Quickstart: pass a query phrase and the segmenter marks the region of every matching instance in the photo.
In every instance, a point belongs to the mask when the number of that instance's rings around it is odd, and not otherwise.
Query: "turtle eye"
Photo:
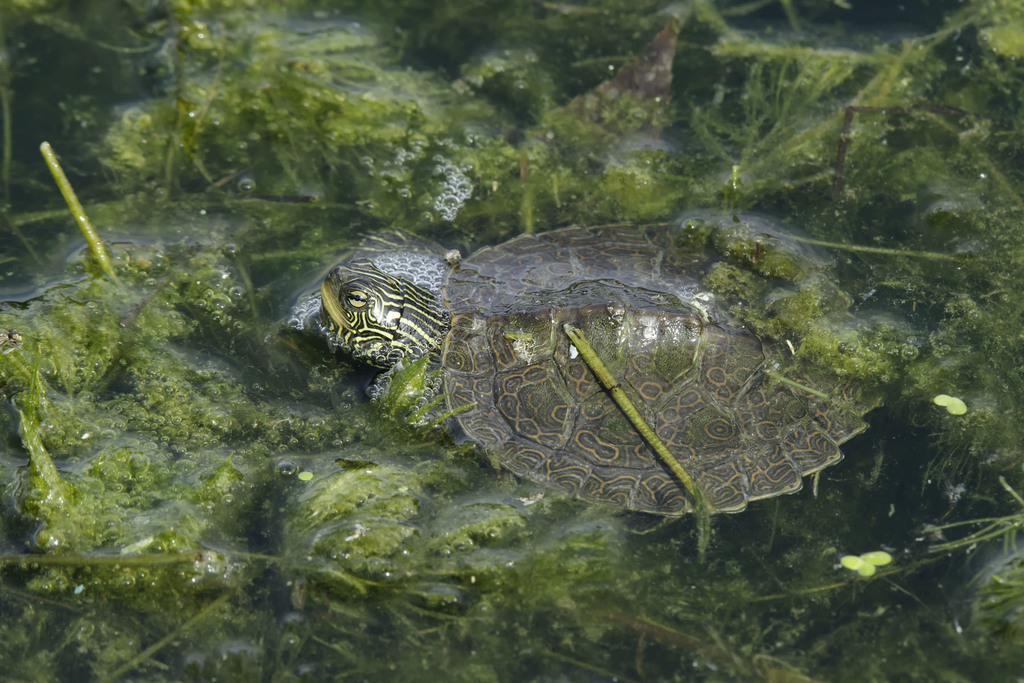
[[[353,309],[361,309],[365,307],[370,299],[368,294],[361,290],[350,290],[344,294],[344,299],[348,306]]]

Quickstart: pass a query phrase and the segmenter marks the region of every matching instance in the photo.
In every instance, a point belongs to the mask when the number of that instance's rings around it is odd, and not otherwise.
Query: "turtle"
[[[713,512],[740,512],[750,501],[800,491],[804,477],[842,460],[840,445],[867,427],[856,401],[831,397],[797,378],[782,379],[776,370],[783,355],[778,342],[760,338],[736,321],[700,282],[711,261],[702,245],[694,246],[695,225],[707,232],[708,219],[692,217],[657,225],[574,226],[518,236],[460,259],[432,242],[397,230],[366,238],[353,254],[332,268],[321,285],[320,325],[332,341],[355,359],[383,369],[426,355],[440,372],[446,410],[467,438],[476,442],[494,462],[521,478],[552,485],[579,498],[659,515],[678,516],[694,510],[691,496],[627,419],[565,333],[567,323],[581,330],[649,425],[703,492]],[[765,217],[724,220],[725,224],[741,223],[750,235],[782,234],[782,228]]]

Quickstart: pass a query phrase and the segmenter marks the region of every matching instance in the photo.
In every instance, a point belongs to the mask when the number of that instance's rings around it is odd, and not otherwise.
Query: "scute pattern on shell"
[[[865,428],[859,414],[773,380],[767,373],[773,351],[722,313],[694,304],[703,255],[672,246],[679,228],[667,226],[611,226],[599,228],[570,228],[522,237],[476,252],[451,271],[442,291],[443,303],[452,311],[452,327],[442,354],[447,404],[466,433],[516,475],[556,485],[583,498],[666,515],[677,515],[692,510],[688,497],[593,376],[562,330],[566,322],[581,328],[650,425],[707,494],[716,511],[735,512],[744,509],[749,501],[797,491],[804,477],[841,460],[840,444]]]

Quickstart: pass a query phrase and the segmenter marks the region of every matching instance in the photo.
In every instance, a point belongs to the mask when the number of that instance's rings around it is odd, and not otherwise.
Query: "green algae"
[[[1020,668],[1020,566],[1012,551],[977,583],[976,613],[946,620],[947,588],[976,574],[957,571],[971,543],[1003,545],[1020,517],[996,479],[1020,489],[1020,170],[1020,70],[1014,68],[1021,17],[1013,2],[914,5],[929,18],[891,39],[842,34],[832,3],[787,3],[779,17],[810,32],[794,36],[742,4],[694,3],[679,33],[670,104],[650,119],[627,101],[600,107],[610,126],[574,115],[569,105],[631,60],[666,22],[654,5],[522,3],[347,3],[349,14],[297,1],[266,8],[252,1],[124,3],[104,32],[60,3],[29,0],[4,17],[3,87],[14,128],[34,155],[33,118],[51,109],[65,112],[67,139],[56,140],[72,182],[110,247],[120,283],[92,277],[56,206],[44,168],[13,145],[1,228],[22,231],[0,248],[1,327],[21,331],[23,342],[0,355],[4,559],[0,660],[29,678],[138,676],[149,680],[340,677],[503,680],[597,675],[640,678],[723,677],[1000,678]],[[742,236],[710,245],[727,257],[702,280],[759,334],[793,342],[800,365],[864,383],[886,406],[811,494],[761,503],[742,516],[717,521],[706,567],[693,562],[694,536],[684,523],[627,534],[639,520],[564,500],[482,467],[469,446],[451,447],[437,429],[401,426],[422,405],[415,390],[383,420],[366,401],[347,361],[281,324],[291,300],[361,234],[392,223],[470,249],[528,230],[578,223],[670,220],[692,207],[779,214],[820,242],[879,248],[876,253],[825,248],[832,261],[758,247]],[[57,74],[59,40],[113,83],[110,53],[147,84],[144,97],[38,77],[36,60]],[[838,566],[843,549],[881,547],[897,558],[882,582],[861,583]],[[958,525],[941,533],[966,542],[929,555],[921,526],[943,520],[994,524],[991,536],[973,538]],[[846,104],[897,111],[859,111],[852,118],[840,192],[833,203],[836,152]],[[956,417],[931,402],[940,393],[959,396],[971,409]],[[657,142],[643,136],[652,123],[664,128]],[[956,260],[937,263],[920,254],[937,251]]]

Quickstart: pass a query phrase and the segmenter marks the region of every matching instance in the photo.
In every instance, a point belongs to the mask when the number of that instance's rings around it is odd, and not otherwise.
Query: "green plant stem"
[[[709,539],[711,507],[704,493],[693,478],[678,461],[642,416],[626,393],[612,375],[603,361],[581,331],[572,325],[566,324],[563,329],[572,342],[587,365],[633,425],[687,491],[692,499],[698,530],[698,555],[702,562]]]
[[[103,555],[99,556],[23,554],[9,555],[0,555],[0,566],[23,565],[33,565],[43,567],[112,567],[116,568],[133,567],[152,567],[170,565],[186,565],[195,563],[197,556],[196,552],[165,555],[150,554],[146,555]]]
[[[44,141],[40,146],[40,150],[77,224],[89,247],[90,252],[105,273],[113,279],[116,279],[109,253],[88,218],[83,207],[64,172],[50,144]]]
[[[935,252],[915,251],[862,245],[848,244],[816,239],[793,235],[787,235],[787,239],[811,245],[837,250],[891,256],[898,256],[941,261],[960,262],[964,261],[966,257]]]
[[[3,151],[2,162],[0,162],[0,183],[3,189],[3,196],[5,200],[10,200],[10,172],[12,160],[12,145],[13,137],[12,120],[11,93],[9,85],[9,79],[6,73],[0,73],[0,120],[2,120],[2,141]],[[0,69],[7,70],[6,66],[0,66]]]
[[[6,201],[10,201],[10,171],[12,159],[12,141],[13,143],[11,96],[10,84],[12,79],[12,73],[11,59],[7,53],[6,38],[6,27],[0,17],[0,123],[2,123],[2,161],[0,161],[0,185],[2,185],[3,197]]]
[[[827,393],[814,389],[803,384],[787,378],[775,371],[768,370],[766,373],[775,380],[785,385],[798,391],[807,393],[827,401],[830,397]]]
[[[45,500],[49,503],[56,503],[59,507],[71,499],[71,489],[61,476],[48,452],[43,445],[38,422],[34,414],[34,410],[18,411],[21,422],[22,440],[29,453],[29,460],[30,472],[36,478],[41,489],[45,490]]]
[[[543,656],[565,663],[592,674],[596,674],[598,679],[630,681],[639,680],[626,677],[621,673],[616,673],[602,668],[592,663],[547,649],[540,652]]]
[[[232,598],[232,593],[226,593],[200,610],[197,614],[177,628],[169,633],[159,640],[142,651],[133,658],[115,670],[102,680],[115,680],[138,666],[154,655],[158,651],[174,641],[200,621],[206,618],[225,605]]]
[[[24,405],[19,407],[20,427],[23,444],[29,455],[29,470],[34,483],[43,492],[46,504],[61,507],[70,502],[73,496],[73,489],[62,477],[51,457],[43,445],[41,428],[37,411],[44,400],[38,358],[31,373],[30,385],[25,395]]]

